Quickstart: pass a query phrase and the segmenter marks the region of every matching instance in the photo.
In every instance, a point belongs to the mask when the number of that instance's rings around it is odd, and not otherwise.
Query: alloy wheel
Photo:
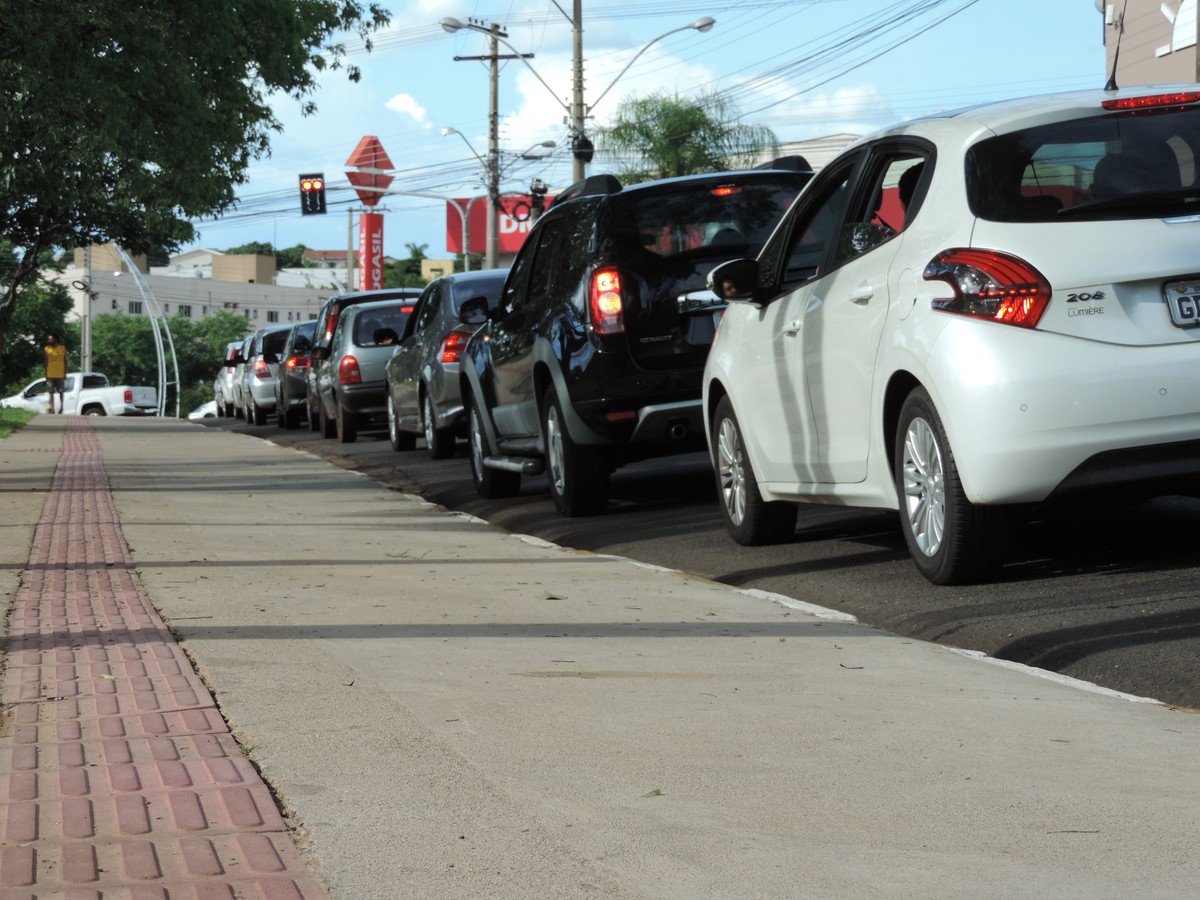
[[[717,452],[718,475],[721,498],[730,521],[737,526],[745,519],[747,503],[745,472],[745,457],[737,425],[731,418],[724,418],[720,423],[718,431]]]
[[[918,417],[911,421],[906,432],[902,457],[904,513],[918,549],[928,557],[937,553],[945,537],[946,519],[945,492],[945,470],[942,451],[933,428],[924,418]]]

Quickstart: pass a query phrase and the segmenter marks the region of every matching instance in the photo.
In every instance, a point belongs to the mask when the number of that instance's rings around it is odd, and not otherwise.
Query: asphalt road
[[[519,498],[501,501],[481,501],[473,488],[463,442],[454,459],[434,461],[422,450],[394,453],[384,432],[360,434],[357,443],[340,444],[305,429],[282,430],[273,422],[259,427],[228,419],[208,419],[206,425],[232,428],[285,445],[301,447],[389,486],[477,516],[511,532],[531,534],[563,546],[623,556],[704,576],[723,583],[773,592],[854,614],[863,622],[896,633],[964,648],[1066,674],[1114,689],[1200,710],[1200,553],[1200,498],[1171,496],[1128,508],[1047,515],[1023,523],[1016,532],[1008,563],[993,583],[963,587],[936,587],[923,580],[910,561],[894,513],[813,506],[802,508],[794,540],[784,545],[748,549],[731,542],[720,521],[708,458],[701,454],[637,464],[614,473],[609,508],[598,517],[565,519],[556,512],[542,477],[527,479]]]

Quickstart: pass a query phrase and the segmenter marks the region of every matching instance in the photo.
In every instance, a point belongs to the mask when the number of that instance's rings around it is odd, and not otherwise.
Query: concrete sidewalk
[[[60,485],[50,481],[65,438],[93,431],[138,584],[191,657],[245,754],[261,769],[314,872],[288,875],[301,897],[325,884],[335,898],[582,897],[1195,897],[1200,890],[1200,717],[1035,675],[819,614],[792,600],[762,596],[610,557],[572,552],[514,536],[392,491],[313,457],[242,435],[179,421],[45,418],[0,443],[0,484],[6,503],[3,580],[11,597],[38,557],[34,529]],[[13,822],[12,722],[30,706],[48,724],[60,702],[44,692],[6,708],[0,754],[5,822]],[[0,880],[5,896],[56,896]],[[204,896],[199,878],[172,889],[168,896]],[[114,889],[77,896],[167,896]]]

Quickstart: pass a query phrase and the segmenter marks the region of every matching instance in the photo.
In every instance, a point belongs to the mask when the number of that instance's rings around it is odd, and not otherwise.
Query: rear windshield
[[[398,336],[404,333],[406,322],[413,308],[413,301],[409,300],[403,303],[397,302],[395,306],[362,311],[355,318],[353,340],[355,345],[361,347],[377,346],[375,332],[381,329],[391,329]]]
[[[262,355],[274,354],[277,355],[281,353],[287,340],[289,332],[286,329],[281,331],[271,332],[263,336],[262,343]]]
[[[1200,153],[1200,107],[1177,107],[1159,111],[1114,114],[1043,125],[987,139],[969,150],[966,159],[968,201],[974,216],[1004,222],[1034,222],[1158,217],[1200,212],[1196,159]]]
[[[645,192],[629,195],[614,204],[614,223],[621,238],[666,259],[683,254],[729,256],[753,255],[762,245],[794,199],[803,183],[801,178],[772,180],[732,180],[671,187],[671,193]]]

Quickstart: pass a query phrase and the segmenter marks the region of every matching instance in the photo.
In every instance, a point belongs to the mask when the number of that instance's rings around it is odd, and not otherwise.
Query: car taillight
[[[1200,101],[1200,92],[1192,91],[1185,91],[1133,97],[1104,99],[1101,103],[1102,108],[1113,111],[1124,110],[1136,110],[1190,104]]]
[[[339,382],[344,385],[349,384],[357,384],[362,382],[361,372],[356,358],[349,356],[344,356],[340,362],[339,367]]]
[[[310,366],[310,360],[306,357],[294,355],[288,358],[285,364],[286,368],[290,371],[307,368]]]
[[[126,389],[124,392],[124,404],[133,404],[133,391],[130,389]]]
[[[620,278],[616,268],[600,268],[593,273],[590,285],[590,301],[589,306],[591,322],[594,331],[599,334],[615,334],[624,332],[623,307]]]
[[[928,281],[943,281],[952,287],[956,295],[950,299],[934,299],[932,309],[984,318],[1028,328],[1036,327],[1052,295],[1049,283],[1035,268],[1021,259],[1000,252],[959,248],[943,252],[928,264],[922,276]]]
[[[459,363],[465,346],[472,333],[468,331],[451,331],[444,339],[441,351],[441,363]]]
[[[260,380],[270,379],[272,376],[269,366],[264,360],[259,359],[255,361],[253,375]]]

